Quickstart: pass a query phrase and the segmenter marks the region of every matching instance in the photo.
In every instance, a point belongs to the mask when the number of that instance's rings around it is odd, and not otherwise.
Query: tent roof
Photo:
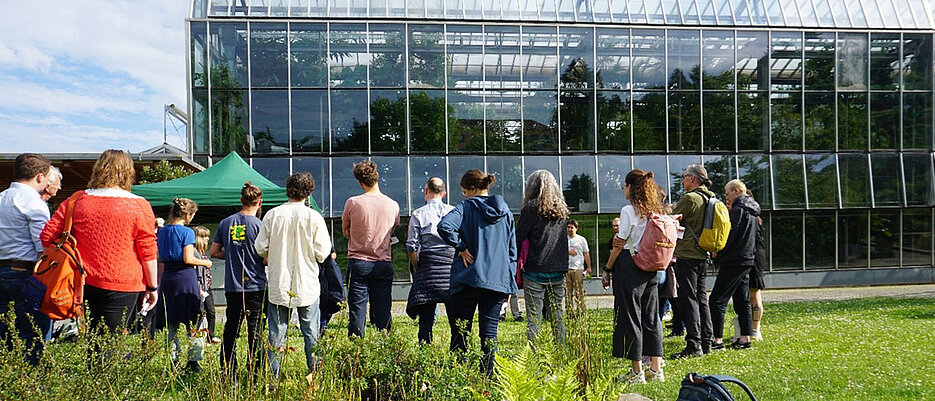
[[[193,200],[201,206],[240,206],[241,190],[245,181],[250,181],[262,190],[265,204],[274,205],[287,201],[285,190],[263,176],[251,167],[234,151],[206,170],[189,176],[163,182],[133,186],[132,192],[145,198],[154,206],[169,206],[175,197],[185,197]],[[310,199],[313,208],[320,210],[314,200]]]

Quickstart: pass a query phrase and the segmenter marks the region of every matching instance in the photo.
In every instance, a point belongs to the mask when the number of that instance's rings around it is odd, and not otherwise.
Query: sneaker
[[[646,384],[646,378],[642,372],[638,373],[632,371],[632,369],[625,374],[618,376],[618,381],[629,384]]]
[[[720,342],[718,343],[712,343],[712,345],[710,347],[711,350],[722,350],[726,348],[726,344],[724,342]]]
[[[731,341],[735,341],[739,340],[740,334],[740,327],[739,320],[735,317],[732,322],[733,330],[733,334],[731,338]]]
[[[673,317],[673,316],[671,311],[668,311],[663,315],[662,320],[662,321],[666,322],[667,321],[671,321]]]
[[[189,361],[186,366],[186,370],[193,373],[200,373],[204,370],[200,367],[200,364],[196,361]]]
[[[524,319],[522,315],[518,316],[517,315],[514,319],[515,322],[524,322]]]
[[[752,346],[750,342],[742,342],[738,340],[734,342],[729,346],[733,349],[739,350],[742,349],[748,349],[752,348]]]
[[[654,381],[665,382],[664,372],[661,368],[657,371],[650,369],[645,369],[645,381]]]
[[[751,340],[756,341],[761,341],[764,339],[763,338],[760,331],[758,330],[753,330],[751,337]]]
[[[710,354],[712,350],[710,342],[703,342],[701,346],[702,352],[705,356],[706,355]]]
[[[506,319],[506,315],[505,314],[501,314],[499,317],[499,322],[505,322]]]
[[[670,356],[671,359],[683,359],[695,357],[699,357],[704,355],[701,349],[693,349],[686,347],[682,352],[677,353]]]

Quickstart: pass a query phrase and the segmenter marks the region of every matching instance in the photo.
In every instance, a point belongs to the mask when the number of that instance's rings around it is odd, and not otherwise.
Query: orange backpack
[[[28,302],[37,310],[52,319],[61,320],[83,316],[83,301],[84,271],[81,257],[77,248],[77,241],[71,234],[75,204],[81,195],[77,194],[68,199],[63,231],[59,239],[45,249],[35,266],[34,273],[27,284],[25,292]]]

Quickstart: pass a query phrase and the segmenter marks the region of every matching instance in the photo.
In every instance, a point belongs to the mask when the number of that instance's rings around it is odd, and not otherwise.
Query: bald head
[[[444,182],[441,178],[437,177],[432,177],[427,180],[424,188],[425,198],[426,202],[432,199],[437,199],[441,200],[446,194],[445,186]]]

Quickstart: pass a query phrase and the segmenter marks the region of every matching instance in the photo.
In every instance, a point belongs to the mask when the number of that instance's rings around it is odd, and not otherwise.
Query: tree
[[[144,166],[140,174],[140,179],[139,184],[148,184],[162,182],[184,177],[191,175],[193,172],[178,165],[174,165],[165,160],[161,160],[152,167],[148,166]]]
[[[589,203],[593,202],[593,195],[596,191],[596,186],[592,178],[587,174],[575,174],[568,182],[565,186],[563,193],[567,204],[572,211],[579,211],[579,207],[581,203]]]

